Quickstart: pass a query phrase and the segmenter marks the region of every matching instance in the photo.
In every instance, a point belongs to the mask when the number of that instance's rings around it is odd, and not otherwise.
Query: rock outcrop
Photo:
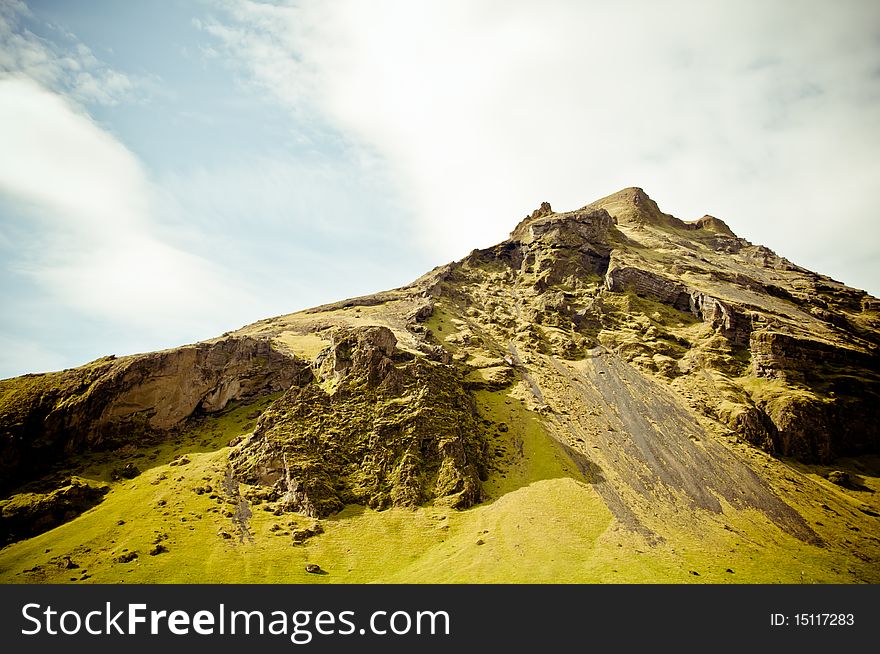
[[[704,230],[714,232],[720,235],[736,238],[736,236],[726,223],[722,220],[713,216],[705,215],[698,220],[691,222],[685,222],[686,229],[697,230]]]
[[[603,209],[587,209],[559,214],[553,213],[546,204],[546,211],[536,212],[521,222],[511,233],[510,240],[526,244],[539,241],[545,246],[555,248],[581,247],[587,244],[606,244],[615,220]]]
[[[464,509],[479,500],[485,448],[472,399],[465,390],[460,374],[453,366],[400,355],[394,334],[386,327],[342,328],[333,335],[332,344],[315,362],[319,377],[312,383],[290,389],[261,416],[253,436],[230,456],[235,474],[243,482],[272,487],[286,509],[315,517],[326,517],[352,502],[380,509],[395,506],[415,506],[431,500]]]
[[[750,339],[750,345],[754,374],[758,377],[789,379],[796,381],[811,381],[820,379],[825,376],[828,368],[849,369],[880,370],[880,357],[860,351],[811,338],[767,330],[753,332]]]
[[[431,289],[432,298],[446,298],[470,316],[469,326],[454,337],[440,339],[450,344],[492,331],[501,343],[511,339],[534,353],[575,361],[599,343],[648,372],[672,381],[690,397],[695,411],[713,419],[720,414],[722,423],[744,440],[776,454],[823,462],[841,455],[880,451],[880,428],[875,407],[880,377],[880,320],[877,302],[867,294],[797,266],[772,251],[737,237],[724,221],[708,215],[689,223],[662,212],[642,189],[629,188],[572,212],[556,213],[546,204],[519,223],[507,241],[444,268]],[[717,378],[723,390],[711,396],[702,381],[707,375]],[[476,389],[483,383],[473,376]]]
[[[689,311],[699,319],[710,324],[714,329],[733,344],[742,347],[748,346],[752,328],[751,318],[746,309],[737,306],[732,303],[723,301],[697,290],[691,290],[689,294]]]
[[[657,274],[630,266],[614,266],[608,270],[605,279],[605,286],[608,291],[621,293],[622,292],[631,291],[640,296],[651,297],[682,311],[689,310],[691,302],[687,287],[681,284]]]
[[[141,436],[162,434],[177,427],[195,412],[211,413],[222,410],[230,401],[252,399],[285,389],[311,375],[308,364],[273,348],[268,341],[246,337],[230,337],[216,341],[148,354],[119,358],[109,357],[77,369],[0,381],[0,488],[8,488],[33,476],[60,458],[88,448],[104,447],[136,440]]]

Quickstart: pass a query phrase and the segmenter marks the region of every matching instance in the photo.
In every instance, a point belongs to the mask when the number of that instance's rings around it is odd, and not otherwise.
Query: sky
[[[557,210],[572,210],[627,186],[641,186],[666,211],[688,221],[709,213],[725,220],[736,233],[801,265],[880,296],[880,232],[875,199],[880,182],[880,3],[855,0],[618,1],[418,0],[259,2],[240,0],[154,0],[146,4],[103,0],[0,0],[0,377],[75,366],[104,355],[150,351],[205,339],[266,317],[403,285],[432,268],[504,239],[518,221],[546,200]]]

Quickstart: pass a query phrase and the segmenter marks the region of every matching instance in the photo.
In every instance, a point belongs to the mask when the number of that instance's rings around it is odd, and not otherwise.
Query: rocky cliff
[[[45,470],[65,457],[92,448],[106,448],[168,433],[197,412],[210,413],[220,411],[232,400],[252,399],[286,388],[309,373],[309,365],[275,349],[267,341],[246,337],[231,337],[155,353],[118,358],[110,356],[79,368],[60,372],[26,376],[0,381],[0,487],[4,490]]]
[[[223,412],[230,404],[272,395],[272,403],[255,415],[251,430],[225,453],[228,479],[255,489],[272,511],[324,518],[354,504],[379,509],[425,505],[464,508],[492,498],[509,474],[527,458],[520,435],[505,442],[509,427],[491,406],[523,406],[600,496],[619,523],[653,543],[662,542],[681,515],[723,516],[729,511],[755,512],[790,536],[817,546],[824,539],[758,470],[751,453],[758,450],[812,464],[880,452],[880,300],[801,267],[736,235],[724,221],[709,215],[688,223],[663,212],[641,189],[630,188],[570,212],[555,212],[547,202],[523,219],[505,241],[434,270],[406,287],[261,321],[216,340],[157,353],[99,360],[77,369],[0,381],[0,483],[7,493],[73,454],[165,439],[204,416]]]
[[[878,329],[880,323],[876,298],[794,265],[765,248],[737,237],[722,220],[706,216],[690,224],[661,212],[641,189],[627,189],[579,210],[556,214],[547,203],[520,223],[507,241],[491,249],[476,252],[437,275],[443,282],[429,294],[447,298],[465,320],[458,331],[492,333],[500,350],[509,339],[527,351],[577,359],[598,345],[680,392],[696,412],[729,428],[740,437],[775,454],[825,462],[837,456],[877,451],[880,444]]]
[[[279,500],[284,509],[315,517],[325,517],[342,509],[347,504],[360,504],[382,509],[393,505],[416,506],[437,499],[457,508],[466,508],[480,499],[480,475],[483,468],[485,443],[472,399],[464,389],[460,374],[455,368],[396,350],[396,336],[386,327],[341,328],[333,333],[330,347],[316,359],[317,380],[309,385],[292,387],[262,415],[251,438],[230,455],[237,478],[272,488],[271,498]]]

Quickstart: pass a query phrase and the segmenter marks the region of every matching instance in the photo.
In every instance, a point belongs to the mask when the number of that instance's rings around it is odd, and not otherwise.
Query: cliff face
[[[496,247],[474,253],[444,271],[444,282],[434,294],[447,297],[470,318],[462,331],[483,330],[494,333],[501,348],[508,338],[527,351],[579,360],[587,349],[598,345],[677,390],[698,414],[719,422],[744,439],[775,454],[811,461],[828,461],[838,456],[876,451],[880,445],[877,398],[880,391],[877,300],[864,293],[794,265],[765,248],[737,237],[723,221],[707,216],[690,224],[663,213],[641,189],[627,189],[577,211],[555,214],[546,203],[517,226],[509,240]]]
[[[377,508],[424,505],[468,507],[487,497],[484,484],[489,472],[524,454],[491,445],[508,427],[475,406],[478,394],[496,394],[531,411],[564,454],[592,483],[620,524],[662,542],[665,521],[695,510],[718,516],[728,508],[757,511],[785,532],[805,542],[819,542],[815,532],[735,448],[744,443],[775,455],[816,463],[880,450],[880,300],[805,269],[735,235],[726,223],[709,215],[689,223],[664,213],[641,189],[627,189],[577,210],[556,214],[547,202],[520,222],[506,241],[436,269],[406,287],[254,323],[222,339],[151,354],[97,361],[79,369],[0,381],[0,482],[5,491],[33,478],[72,453],[165,437],[201,415],[222,412],[229,403],[280,393],[228,456],[229,478],[258,488],[275,509],[323,518],[353,503]]]
[[[161,352],[120,358],[108,357],[77,369],[0,381],[0,487],[6,489],[31,477],[67,456],[92,448],[118,446],[145,436],[161,435],[177,428],[196,412],[210,413],[220,411],[232,400],[251,399],[285,389],[308,372],[308,365],[271,347],[267,341],[244,337],[233,337]]]

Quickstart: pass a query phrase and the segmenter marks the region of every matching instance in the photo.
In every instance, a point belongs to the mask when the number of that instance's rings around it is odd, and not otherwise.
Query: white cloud
[[[628,185],[641,185],[666,209],[688,220],[709,212],[727,219],[742,236],[774,247],[785,256],[878,293],[880,229],[874,220],[873,189],[880,174],[880,115],[876,111],[880,82],[876,66],[880,4],[859,2],[800,2],[795,12],[789,2],[624,2],[611,4],[594,2],[306,2],[282,6],[243,1],[223,2],[224,20],[201,25],[262,90],[273,94],[299,116],[310,111],[327,119],[358,145],[385,158],[403,198],[419,217],[423,241],[447,258],[460,256],[472,247],[498,241],[529,208],[546,199],[559,209],[571,209]]]
[[[23,74],[44,86],[63,93],[80,102],[113,105],[136,98],[140,88],[151,85],[147,80],[136,80],[100,61],[87,46],[77,40],[74,34],[50,25],[45,26],[59,35],[59,40],[50,40],[39,36],[23,26],[23,18],[31,17],[32,13],[22,1],[14,0],[0,3],[0,72]],[[60,41],[68,42],[65,47]]]
[[[171,338],[206,337],[211,325],[252,315],[254,304],[245,292],[222,270],[206,260],[179,249],[156,228],[157,194],[133,154],[63,97],[24,77],[0,77],[0,140],[4,145],[4,156],[0,158],[0,194],[24,207],[21,215],[31,223],[24,238],[39,240],[20,243],[21,261],[5,263],[38,284],[52,300],[87,315],[111,321],[124,327]],[[11,216],[4,219],[9,228]]]
[[[145,204],[148,193],[144,174],[135,157],[121,144],[95,124],[87,115],[63,97],[44,88],[26,77],[0,77],[0,118],[6,155],[0,161],[0,188],[27,201],[51,209],[53,213],[71,215],[68,226],[79,231],[87,230],[97,237],[115,238],[115,232],[130,228],[143,219],[148,209]]]
[[[158,180],[171,218],[177,218],[176,240],[188,251],[216,259],[221,252],[223,265],[255,287],[263,312],[254,318],[280,314],[335,300],[403,285],[421,275],[427,266],[423,254],[408,246],[413,236],[406,211],[375,191],[386,184],[380,172],[356,162],[330,155],[285,159],[275,156],[250,155],[164,175]]]

